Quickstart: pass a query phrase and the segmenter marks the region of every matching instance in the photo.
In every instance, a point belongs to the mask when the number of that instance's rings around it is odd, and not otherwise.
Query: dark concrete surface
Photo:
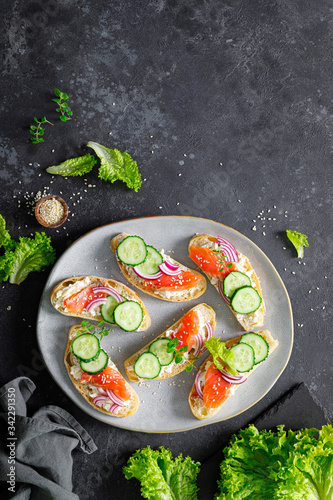
[[[131,432],[102,424],[79,410],[54,383],[38,354],[35,327],[39,300],[50,269],[30,276],[19,286],[1,283],[1,385],[20,374],[30,376],[38,388],[29,402],[30,412],[49,402],[69,410],[93,437],[100,450],[90,456],[74,453],[74,490],[81,500],[111,498],[116,500],[140,498],[138,482],[125,480],[120,469],[138,447],[163,445],[203,462],[219,449],[221,440],[249,423],[294,385],[305,381],[312,395],[326,407],[328,420],[333,414],[332,383],[332,300],[331,277],[333,250],[332,221],[332,162],[333,122],[332,49],[333,7],[331,1],[246,1],[153,0],[149,1],[61,0],[17,1],[0,3],[2,71],[1,81],[0,210],[14,239],[41,229],[31,213],[37,191],[61,195],[68,202],[71,215],[64,227],[47,231],[59,255],[77,238],[95,227],[128,218],[165,214],[198,216],[219,221],[246,235],[266,253],[279,272],[291,297],[295,326],[295,341],[289,365],[271,391],[251,409],[231,420],[185,433],[152,435]],[[127,152],[137,161],[144,181],[138,194],[118,182],[112,185],[99,179],[96,168],[84,178],[52,178],[44,168],[86,152],[85,145],[90,140]],[[54,87],[67,93],[74,118],[65,124],[58,120],[52,101]],[[45,116],[55,125],[46,127],[44,144],[30,144],[28,131],[34,116]],[[309,241],[302,264],[284,235],[287,228],[307,234]]]

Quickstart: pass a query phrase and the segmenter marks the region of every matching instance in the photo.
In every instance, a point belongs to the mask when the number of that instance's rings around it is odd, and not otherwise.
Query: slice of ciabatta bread
[[[202,279],[195,286],[186,290],[179,291],[175,290],[151,290],[144,288],[145,280],[138,276],[134,271],[132,267],[123,263],[118,259],[116,250],[121,241],[129,235],[126,233],[120,233],[111,240],[110,246],[115,255],[121,271],[127,280],[143,292],[160,299],[173,302],[182,302],[198,298],[205,292],[207,285],[206,280],[202,274],[181,264],[173,259],[169,256],[162,254],[164,259],[174,264],[178,264],[182,271],[190,271]]]
[[[143,319],[141,324],[137,331],[145,331],[151,326],[151,320],[144,304],[141,300],[138,294],[125,285],[115,280],[92,276],[79,276],[77,277],[67,278],[54,287],[51,293],[50,298],[52,304],[56,310],[65,315],[101,322],[103,318],[100,313],[100,306],[91,312],[84,310],[79,313],[74,313],[66,309],[64,305],[64,300],[87,287],[96,286],[107,286],[116,290],[120,295],[129,300],[136,301],[141,305],[143,312]]]
[[[238,252],[239,262],[235,263],[237,270],[249,276],[250,277],[252,286],[257,290],[262,299],[261,305],[257,311],[249,314],[241,314],[237,313],[227,304],[229,308],[235,316],[243,328],[248,331],[263,325],[265,308],[264,302],[260,285],[259,280],[247,257]],[[217,241],[217,237],[205,234],[195,236],[190,240],[188,248],[190,252],[191,246],[212,247]],[[206,275],[219,294],[219,286],[218,288],[219,279],[215,276],[205,271]]]
[[[183,317],[158,336],[151,342],[143,347],[124,362],[124,366],[129,380],[138,382],[144,379],[138,377],[134,370],[134,365],[139,356],[143,353],[148,351],[150,345],[159,338],[164,337],[173,338],[172,334],[177,332],[182,322]],[[209,322],[214,332],[216,325],[215,312],[209,305],[201,303],[193,307],[190,311],[197,311],[199,318],[199,332],[202,337],[203,341],[207,340],[210,335],[209,330],[206,324]],[[187,359],[183,358],[180,363],[176,363],[173,360],[170,365],[162,367],[161,371],[158,377],[157,377],[152,380],[164,379],[172,377],[183,371],[188,366],[192,364],[193,360],[201,356],[207,349],[203,346],[199,353],[195,357],[193,356],[194,348],[189,351]]]
[[[208,419],[215,415],[234,393],[242,384],[237,385],[233,383],[231,391],[227,399],[217,408],[207,408],[204,403],[203,399],[199,397],[195,388],[195,384],[193,384],[189,397],[189,405],[194,416],[200,420]],[[254,332],[260,335],[265,339],[269,347],[268,357],[278,346],[278,341],[276,341],[268,330]],[[201,366],[200,370],[205,373],[213,362],[213,357],[211,354]],[[240,336],[225,342],[226,347],[229,348],[237,344],[241,338]],[[256,368],[267,362],[267,358],[262,362],[254,366],[249,372],[243,373],[248,378]]]
[[[72,342],[78,336],[86,332],[81,325],[74,325],[69,332],[67,345],[65,350],[64,361],[67,372],[74,386],[86,401],[97,410],[110,416],[119,417],[127,417],[134,414],[137,410],[139,406],[139,400],[135,391],[124,378],[127,390],[131,393],[131,397],[117,413],[112,413],[107,409],[113,405],[111,401],[103,404],[103,406],[99,406],[93,403],[94,397],[99,395],[97,387],[87,384],[82,384],[80,383],[82,371],[79,360],[73,353],[71,347]],[[108,366],[118,371],[116,366],[109,357]]]

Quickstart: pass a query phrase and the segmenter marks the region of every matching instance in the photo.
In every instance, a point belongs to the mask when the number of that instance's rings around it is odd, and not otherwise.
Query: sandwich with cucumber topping
[[[211,354],[205,361],[199,369],[189,396],[189,402],[190,408],[194,416],[200,420],[208,419],[215,415],[234,392],[239,387],[244,383],[248,383],[247,379],[252,372],[262,363],[264,364],[268,362],[267,357],[277,348],[278,343],[267,329],[262,331],[250,332],[236,338],[229,340],[224,343],[219,341],[216,337],[212,338],[205,342],[205,346]]]
[[[124,366],[129,380],[137,382],[150,379],[164,379],[172,377],[185,370],[190,368],[194,361],[202,355],[206,350],[204,342],[213,336],[216,324],[215,313],[213,309],[206,304],[198,304],[191,309],[186,313],[175,323],[151,342],[143,347],[124,362]]]
[[[114,280],[91,276],[79,276],[65,279],[61,282],[52,290],[50,299],[52,304],[56,310],[65,315],[72,316],[99,322],[103,321],[110,324],[115,324],[125,331],[145,331],[150,327],[151,323],[150,317],[145,307],[138,294],[125,285]]]
[[[92,331],[81,325],[75,325],[70,329],[64,357],[64,361],[66,369],[71,380],[75,387],[85,400],[97,410],[109,415],[117,417],[126,417],[132,415],[137,411],[139,404],[139,400],[137,394],[120,373],[105,351],[101,348],[100,341]]]
[[[196,235],[190,240],[188,248],[190,257],[206,275],[211,283],[215,288],[229,307],[242,327],[247,331],[263,325],[265,308],[260,285],[259,280],[248,258],[237,251],[231,242],[222,237],[217,237],[206,234]]]
[[[156,298],[173,302],[179,302],[191,300],[199,297],[206,291],[206,280],[200,273],[189,268],[179,263],[163,252],[163,250],[158,251],[153,247],[147,244],[141,237],[120,233],[111,240],[111,248],[115,255],[121,271],[127,280],[142,291]]]

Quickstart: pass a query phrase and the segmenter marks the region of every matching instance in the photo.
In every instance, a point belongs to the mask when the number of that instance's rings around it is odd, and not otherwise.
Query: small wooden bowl
[[[49,195],[40,199],[36,205],[35,210],[35,216],[38,222],[43,226],[49,228],[55,228],[61,226],[66,220],[68,216],[68,207],[65,201],[60,197],[56,195]],[[52,199],[54,199],[60,202],[64,208],[64,214],[61,220],[56,222],[52,224],[48,223],[41,217],[40,212],[41,205],[46,201]]]

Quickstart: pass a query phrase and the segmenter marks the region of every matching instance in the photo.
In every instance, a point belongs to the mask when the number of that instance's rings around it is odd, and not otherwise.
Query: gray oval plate
[[[156,433],[185,431],[230,418],[246,410],[260,400],[271,388],[279,378],[287,364],[291,353],[293,341],[293,325],[291,304],[285,287],[275,268],[263,252],[247,238],[238,232],[220,223],[201,218],[181,216],[158,216],[122,221],[99,227],[80,238],[69,247],[57,261],[49,277],[42,295],[38,314],[37,335],[39,347],[47,367],[55,381],[77,406],[93,417],[106,423],[130,430]],[[138,393],[140,405],[135,415],[127,418],[116,418],[97,411],[84,400],[73,386],[63,363],[64,351],[70,327],[81,322],[78,318],[67,317],[57,312],[50,303],[50,292],[57,283],[74,275],[94,275],[126,282],[109,247],[111,238],[121,232],[142,236],[147,243],[167,252],[176,260],[193,268],[197,266],[189,259],[187,249],[190,238],[196,233],[220,235],[230,240],[239,251],[248,257],[260,280],[266,307],[265,322],[262,328],[268,329],[279,342],[279,346],[271,356],[251,374],[249,381],[242,385],[234,396],[230,398],[213,418],[202,421],[196,419],[191,413],[188,402],[188,396],[192,386],[196,370],[184,372],[173,378],[132,385]],[[203,302],[209,304],[216,311],[217,321],[215,335],[223,340],[232,338],[244,332],[214,288],[208,282],[205,294],[199,298],[188,302],[173,303],[155,299],[139,291],[139,295],[144,302],[151,317],[152,324],[147,332],[124,332],[117,327],[112,327],[112,331],[101,343],[124,376],[123,361],[162,332],[194,305]],[[195,362],[200,367],[208,353]]]

